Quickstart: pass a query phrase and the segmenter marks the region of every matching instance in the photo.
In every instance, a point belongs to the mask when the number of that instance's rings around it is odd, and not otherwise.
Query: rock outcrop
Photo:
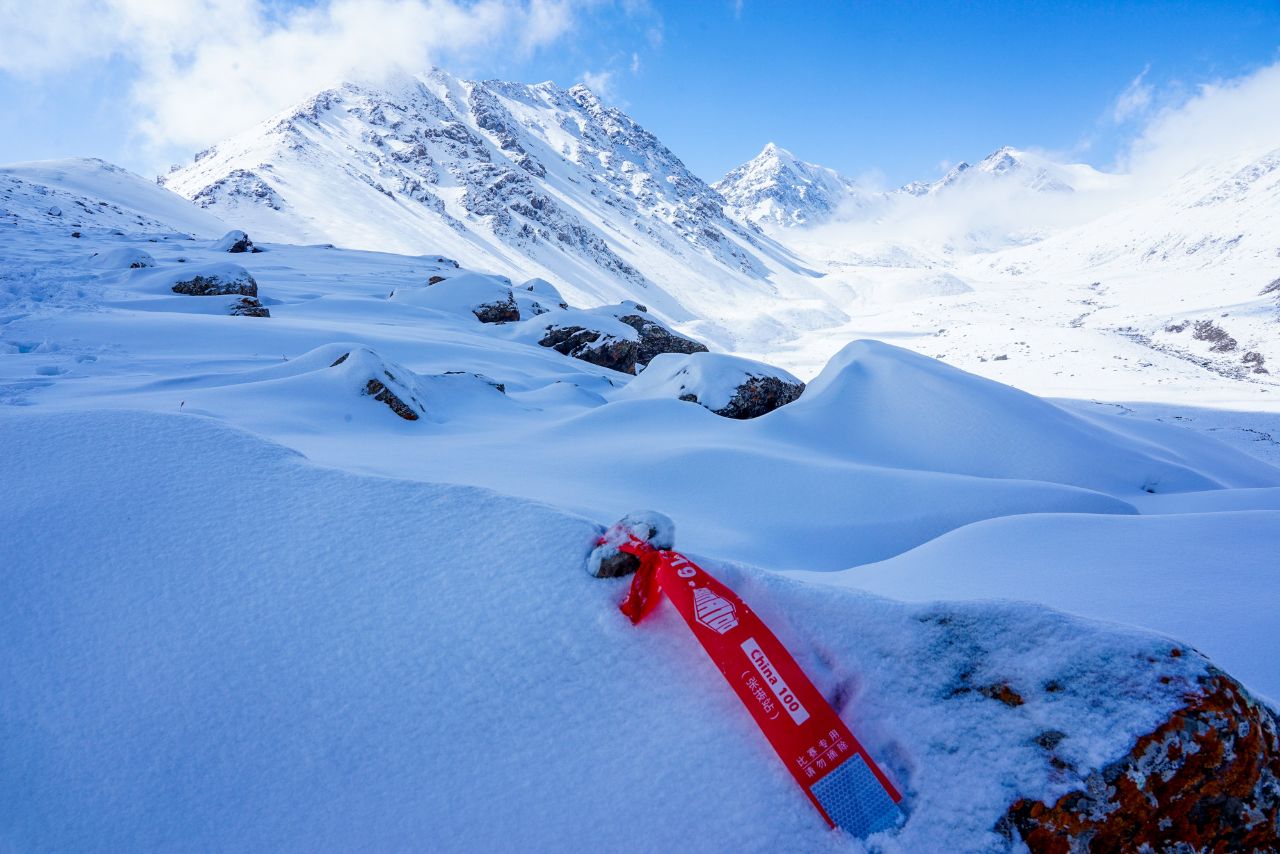
[[[1087,775],[1083,789],[1064,795],[1051,805],[1024,799],[1014,803],[996,829],[1012,840],[1018,838],[1034,852],[1073,854],[1077,852],[1223,852],[1280,850],[1280,726],[1273,711],[1253,698],[1230,675],[1211,669],[1196,692],[1163,724],[1137,742],[1125,757]],[[1058,741],[1051,739],[1046,749],[1052,750]]]
[[[270,312],[256,297],[243,297],[231,305],[230,314],[234,316],[263,317],[270,317]]]
[[[657,354],[668,353],[689,354],[699,352],[707,352],[708,348],[701,343],[673,332],[652,319],[638,314],[626,314],[617,319],[636,330],[639,335],[639,340],[636,355],[636,362],[647,365]]]
[[[734,419],[750,419],[766,414],[799,398],[806,385],[799,381],[792,382],[776,376],[750,376],[739,386],[727,406],[712,410],[715,414]]]
[[[232,230],[222,237],[214,246],[213,250],[231,253],[257,253],[263,251],[256,247],[246,232],[239,230]]]
[[[720,416],[739,420],[759,417],[797,399],[804,390],[805,384],[784,370],[759,362],[731,355],[696,352],[689,354],[658,354],[620,396],[634,398],[673,398],[698,404]]]
[[[542,346],[551,348],[565,355],[603,367],[624,373],[634,373],[637,360],[638,342],[627,338],[622,338],[597,330],[575,325],[567,326],[549,325],[538,343]]]
[[[224,265],[215,270],[208,270],[195,274],[190,278],[176,281],[171,288],[174,293],[197,296],[234,295],[253,297],[258,297],[258,288],[256,280],[245,270],[231,265]]]

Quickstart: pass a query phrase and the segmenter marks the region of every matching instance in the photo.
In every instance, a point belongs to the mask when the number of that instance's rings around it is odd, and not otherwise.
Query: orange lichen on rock
[[[1167,851],[1227,852],[1246,851],[1280,851],[1280,741],[1276,716],[1268,707],[1250,698],[1236,680],[1214,669],[1187,703],[1155,731],[1141,738],[1125,758],[1087,776],[1084,789],[1067,794],[1050,807],[1037,800],[1022,799],[1014,803],[996,828],[1010,838],[1018,837],[1034,852],[1072,854],[1076,852]]]

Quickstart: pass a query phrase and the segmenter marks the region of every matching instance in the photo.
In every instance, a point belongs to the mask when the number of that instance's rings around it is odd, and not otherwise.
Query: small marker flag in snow
[[[778,639],[734,592],[678,552],[658,549],[634,536],[616,547],[641,561],[621,610],[636,624],[655,606],[660,592],[665,592],[755,720],[784,764],[828,824],[860,838],[898,826],[901,821],[900,794]]]

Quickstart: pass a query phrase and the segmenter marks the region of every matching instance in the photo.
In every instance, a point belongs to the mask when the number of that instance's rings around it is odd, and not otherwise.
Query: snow
[[[839,583],[907,601],[1015,599],[1034,602],[1095,619],[1145,626],[1193,645],[1220,666],[1275,702],[1280,696],[1280,663],[1274,653],[1275,616],[1280,610],[1280,569],[1275,558],[1280,544],[1280,516],[1273,493],[1258,490],[1225,492],[1241,507],[1268,507],[1210,512],[1180,512],[1151,516],[1030,515],[989,520],[952,531],[918,548],[888,560],[837,574]]]
[[[409,848],[499,850],[516,843],[533,850],[586,846],[617,850],[673,849],[697,839],[727,849],[859,850],[856,842],[826,829],[669,605],[636,629],[615,609],[627,581],[596,581],[581,570],[599,527],[549,508],[471,488],[357,475],[315,466],[291,451],[197,416],[135,412],[10,412],[0,414],[8,487],[0,497],[0,523],[25,535],[7,542],[0,586],[0,684],[23,686],[0,696],[7,773],[0,774],[0,838],[16,850]],[[1089,624],[1028,605],[913,606],[709,561],[705,564],[758,609],[905,792],[911,820],[883,850],[998,848],[992,826],[1015,794],[1054,796],[1078,782],[1054,770],[1033,737],[1048,728],[1068,733],[1060,754],[1081,766],[1107,759],[1172,710],[1205,663],[1194,655],[1170,658],[1171,643],[1150,634]],[[1028,701],[1014,709],[962,687],[1007,679]],[[1145,675],[1131,664],[1147,656],[1161,663]]]
[[[380,91],[344,85],[207,154],[166,180],[206,208],[100,161],[60,161],[0,168],[0,529],[0,687],[0,752],[0,848],[20,850],[325,848],[861,850],[855,841],[827,832],[669,608],[635,629],[615,609],[626,585],[583,572],[602,528],[640,507],[673,521],[678,543],[759,611],[906,794],[907,826],[871,842],[871,851],[1009,850],[992,828],[1015,798],[1057,798],[1166,718],[1209,664],[1186,643],[1266,697],[1280,697],[1274,647],[1280,511],[1280,403],[1275,380],[1243,359],[1256,351],[1274,368],[1273,191],[1271,160],[1210,164],[1160,193],[1098,218],[1084,215],[1117,192],[1116,182],[1012,149],[957,173],[945,188],[893,202],[901,215],[762,233],[723,214],[721,200],[645,130],[583,88],[463,81],[438,73]],[[635,378],[540,347],[548,325],[579,326],[634,341],[630,313],[655,317],[712,344],[713,353],[658,356]],[[690,386],[708,407],[756,372],[809,382],[800,399],[758,419],[737,422],[677,399]],[[171,285],[199,273],[255,280],[270,318],[228,316],[230,298],[175,295]],[[480,324],[471,308],[510,295],[523,320]],[[1213,319],[1239,346],[1218,352],[1181,323]],[[222,235],[241,228],[270,243],[229,263]],[[525,241],[520,225],[563,229],[582,243]],[[1056,767],[1035,738],[1050,729],[1065,732]],[[1009,684],[1026,702],[1011,708],[981,692]],[[1008,229],[1011,220],[1033,196],[1044,215]]]

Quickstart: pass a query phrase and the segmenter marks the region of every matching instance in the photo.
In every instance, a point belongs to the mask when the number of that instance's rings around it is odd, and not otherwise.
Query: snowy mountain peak
[[[566,90],[550,82],[532,85],[503,81],[468,81],[436,69],[376,87],[349,83],[319,93],[249,131],[199,154],[194,162],[160,179],[166,186],[266,240],[333,243],[347,247],[411,253],[444,253],[468,265],[522,278],[543,277],[564,287],[570,299],[587,304],[639,298],[673,320],[722,315],[726,290],[773,292],[772,273],[801,269],[792,255],[726,216],[722,197],[695,175],[651,133],[580,83]]]
[[[933,181],[914,181],[899,188],[898,193],[913,196],[933,196],[939,193],[962,187],[970,189],[1006,185],[1010,188],[1035,192],[1071,193],[1078,189],[1095,189],[1106,185],[1111,177],[1083,164],[1062,164],[1042,155],[1008,146],[1004,146],[984,158],[975,165],[962,161],[950,169],[940,178]]]
[[[865,196],[855,182],[828,168],[800,160],[788,150],[770,141],[756,157],[731,171],[714,185],[740,218],[758,225],[781,227],[813,225],[829,219],[844,205],[860,205],[865,202]]]

